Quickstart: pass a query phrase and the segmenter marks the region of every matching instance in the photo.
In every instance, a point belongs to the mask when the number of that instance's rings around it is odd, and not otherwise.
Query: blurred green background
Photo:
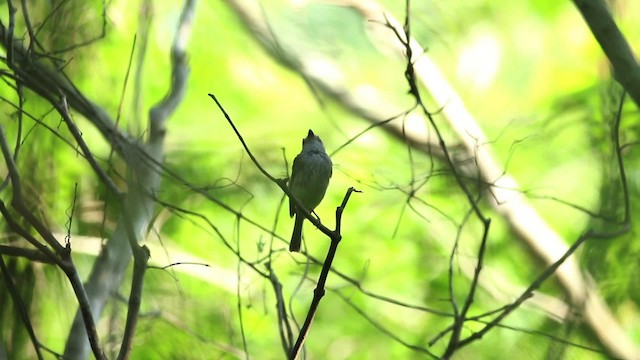
[[[323,300],[305,347],[308,359],[388,359],[429,358],[411,345],[442,354],[449,335],[429,347],[429,342],[452,323],[452,318],[397,304],[374,296],[449,313],[449,258],[457,235],[461,242],[452,262],[456,301],[461,304],[466,298],[482,229],[475,218],[466,223],[469,204],[443,161],[415,150],[378,127],[349,142],[370,125],[267,52],[240,19],[229,1],[200,1],[188,50],[191,72],[187,94],[168,124],[165,165],[190,183],[259,224],[259,228],[167,176],[157,197],[209,219],[180,214],[160,206],[146,242],[151,249],[151,264],[162,267],[177,262],[195,262],[147,272],[142,308],[132,359],[170,359],[285,358],[280,343],[273,291],[271,284],[237,259],[226,243],[263,271],[268,257],[298,324],[304,320],[321,266],[287,250],[292,224],[282,192],[256,169],[208,93],[216,94],[260,163],[275,177],[285,178],[309,128],[321,136],[335,166],[327,196],[316,210],[323,223],[333,229],[336,209],[350,186],[363,192],[352,195],[343,216],[341,241]],[[607,61],[572,2],[546,1],[466,1],[414,1],[411,8],[412,33],[460,95],[489,140],[496,158],[521,186],[543,218],[570,243],[597,220],[582,211],[552,199],[556,198],[597,212],[619,212],[621,197],[611,145],[611,126],[620,90],[611,80]],[[382,24],[370,21],[346,1],[301,1],[267,0],[259,4],[282,53],[311,60],[326,69],[322,76],[367,99],[383,98],[388,117],[410,108],[413,102],[404,74],[406,63],[378,43],[378,34],[391,32]],[[114,0],[107,5],[105,38],[62,55],[70,61],[64,70],[83,93],[115,117],[121,105],[120,128],[143,140],[149,108],[162,98],[170,82],[169,51],[182,4],[178,1],[153,1],[146,60],[140,73],[140,89],[124,83],[135,33],[140,50],[140,1]],[[80,187],[71,240],[81,275],[87,276],[103,238],[108,237],[118,216],[100,182],[74,149],[52,136],[49,130],[28,121],[19,166],[31,199],[53,230],[64,234],[76,183]],[[481,339],[456,353],[457,359],[599,359],[611,357],[577,313],[560,322],[543,308],[526,303],[502,323],[513,328],[495,328]],[[632,342],[640,346],[639,243],[635,224],[628,234],[606,242],[589,241],[576,253]],[[501,308],[522,292],[546,268],[518,238],[484,198],[480,205],[492,219],[482,277],[470,316]],[[61,353],[77,304],[65,277],[51,266],[16,260],[15,267],[33,287],[29,306],[41,343]],[[52,50],[100,34],[102,2],[65,1],[54,26],[42,32]],[[127,303],[116,295],[98,325],[107,351],[118,351]],[[631,1],[614,1],[614,15],[632,48],[637,48],[639,4]],[[2,328],[3,339],[20,359],[34,356],[21,328],[5,310]],[[111,150],[108,143],[89,123],[77,117],[84,138],[105,166]],[[637,146],[624,149],[632,204],[638,202],[640,176]],[[304,234],[308,253],[322,262],[330,241],[307,222]],[[632,144],[640,135],[637,107],[629,102],[624,109],[621,140]],[[61,121],[41,100],[28,101],[27,110],[55,129]],[[569,299],[552,277],[541,289],[550,304],[565,304]],[[389,14],[404,20],[404,1],[380,1]],[[14,108],[2,103],[3,125],[15,137]],[[441,116],[435,115],[450,147],[460,144]],[[53,5],[33,4],[33,22],[42,21]],[[1,96],[15,102],[15,91],[0,85]],[[462,336],[478,331],[482,324],[469,322]],[[125,173],[117,156],[110,166]],[[127,296],[130,283],[124,283],[120,295]],[[411,123],[412,114],[393,121]],[[60,135],[72,139],[64,127]]]

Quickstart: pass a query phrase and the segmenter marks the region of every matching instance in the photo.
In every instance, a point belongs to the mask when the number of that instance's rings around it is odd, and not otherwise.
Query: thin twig
[[[370,316],[363,310],[357,306],[341,292],[336,290],[335,293],[339,297],[355,311],[362,317],[365,319],[373,326],[385,335],[404,346],[416,352],[425,354],[434,359],[440,359],[439,357],[424,347],[417,345],[408,343],[408,342],[402,339],[396,334],[392,331],[384,327],[382,324],[375,320]]]
[[[278,321],[279,333],[283,349],[287,354],[290,350],[293,342],[293,333],[290,325],[287,319],[288,319],[284,298],[282,289],[282,285],[278,279],[272,267],[270,262],[266,262],[266,266],[269,273],[269,281],[271,284],[274,291],[274,295],[276,299],[276,308],[278,316]]]

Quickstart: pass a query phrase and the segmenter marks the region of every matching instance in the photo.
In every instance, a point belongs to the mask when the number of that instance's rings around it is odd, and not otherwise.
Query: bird
[[[302,150],[295,158],[293,162],[291,175],[288,186],[290,191],[306,209],[308,212],[312,212],[320,203],[324,197],[332,174],[332,162],[329,156],[326,152],[323,144],[320,138],[310,129],[306,137],[302,142]],[[295,216],[295,222],[289,249],[292,252],[299,252],[301,247],[302,227],[305,217],[304,213],[297,207],[294,200],[289,198],[289,207],[290,217]]]

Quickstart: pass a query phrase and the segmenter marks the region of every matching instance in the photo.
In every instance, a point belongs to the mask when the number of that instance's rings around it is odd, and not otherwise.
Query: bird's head
[[[319,136],[315,135],[312,130],[309,130],[307,137],[303,140],[303,151],[318,151],[325,152],[325,149],[323,144]]]

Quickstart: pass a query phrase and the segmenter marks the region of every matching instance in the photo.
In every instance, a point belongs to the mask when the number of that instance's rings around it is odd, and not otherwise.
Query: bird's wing
[[[288,183],[289,190],[293,192],[292,187],[294,183],[297,176],[301,170],[300,167],[302,166],[301,163],[302,161],[300,155],[299,155],[294,158],[294,159],[292,167],[292,171],[291,176]],[[294,203],[290,198],[289,203],[290,213],[290,217],[293,217],[295,213],[295,205]]]

